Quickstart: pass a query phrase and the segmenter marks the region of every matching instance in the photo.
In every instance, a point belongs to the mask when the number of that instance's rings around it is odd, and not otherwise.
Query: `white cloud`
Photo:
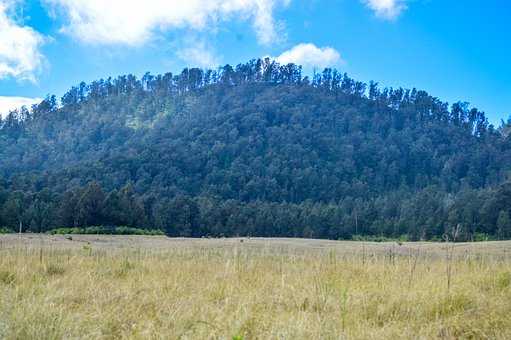
[[[192,67],[209,68],[216,68],[220,64],[220,60],[218,58],[215,54],[213,48],[204,41],[200,40],[191,39],[185,43],[185,47],[178,50],[176,55],[188,64],[187,65]]]
[[[362,0],[370,9],[374,11],[377,16],[386,19],[390,20],[394,19],[401,14],[402,11],[406,10],[407,6],[406,4],[406,0]]]
[[[330,67],[340,64],[342,61],[341,57],[338,51],[331,47],[326,47],[320,48],[311,43],[301,43],[286,51],[274,59],[281,64],[285,64],[292,63],[300,65],[307,68],[313,67],[317,67],[321,68]]]
[[[8,0],[0,0],[0,79],[7,77],[13,77],[18,79],[35,81],[35,75],[41,68],[44,60],[42,55],[39,50],[44,40],[40,34],[29,27],[18,25],[9,15],[13,10],[16,1]]]
[[[33,104],[41,103],[42,99],[40,98],[14,97],[6,96],[0,96],[0,116],[5,117],[11,110],[22,108],[20,107],[25,106],[28,108]]]
[[[273,18],[273,11],[277,5],[287,5],[291,0],[147,0],[45,0],[52,10],[62,10],[68,22],[63,31],[76,37],[85,42],[100,44],[114,44],[141,45],[153,37],[156,32],[179,28],[203,31],[220,22],[234,19],[245,20],[250,20],[256,32],[259,42],[266,44],[273,42],[277,37],[278,25]]]

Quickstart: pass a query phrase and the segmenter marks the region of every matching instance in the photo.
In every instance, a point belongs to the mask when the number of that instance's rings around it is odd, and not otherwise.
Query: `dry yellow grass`
[[[444,244],[380,244],[301,240],[228,239],[224,240],[172,240],[159,237],[116,237],[74,236],[72,241],[59,236],[0,236],[0,338],[4,339],[209,339],[428,339],[432,338],[511,339],[511,259],[508,255],[511,243],[456,244],[452,263],[446,262]],[[452,267],[451,285],[447,287],[447,265]]]

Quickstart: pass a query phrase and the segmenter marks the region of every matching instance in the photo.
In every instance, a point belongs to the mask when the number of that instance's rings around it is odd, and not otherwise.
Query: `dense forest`
[[[162,230],[171,236],[279,236],[348,239],[356,235],[406,236],[411,240],[439,238],[454,227],[460,230],[460,239],[473,239],[480,234],[502,239],[511,237],[511,123],[505,121],[498,129],[489,124],[484,113],[462,102],[449,105],[423,91],[377,87],[377,83],[364,84],[331,68],[307,77],[298,65],[280,65],[266,58],[233,67],[228,65],[215,70],[185,69],[180,74],[146,75],[139,79],[131,75],[74,86],[60,100],[50,95],[38,105],[11,112],[0,121],[0,227],[27,232],[43,232],[56,227],[123,226]]]

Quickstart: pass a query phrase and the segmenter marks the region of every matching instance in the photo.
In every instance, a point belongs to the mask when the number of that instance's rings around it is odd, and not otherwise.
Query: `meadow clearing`
[[[0,339],[399,339],[511,339],[511,242],[459,243],[377,243],[291,239],[172,239],[164,237],[74,235],[70,236],[26,234],[22,235],[0,235]]]

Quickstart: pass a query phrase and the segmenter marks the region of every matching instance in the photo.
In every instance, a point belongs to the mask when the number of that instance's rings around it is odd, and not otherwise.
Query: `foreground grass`
[[[206,338],[235,339],[329,339],[464,338],[511,339],[511,259],[505,254],[487,254],[472,252],[457,252],[451,261],[446,260],[443,249],[439,245],[437,257],[406,244],[380,251],[367,250],[360,246],[357,252],[342,252],[334,249],[308,250],[277,246],[251,247],[249,242],[236,241],[222,247],[184,246],[154,250],[146,249],[103,249],[87,243],[73,248],[25,246],[0,247],[0,339],[55,339],[68,338],[200,339]],[[450,268],[451,274],[449,287],[447,274]]]

